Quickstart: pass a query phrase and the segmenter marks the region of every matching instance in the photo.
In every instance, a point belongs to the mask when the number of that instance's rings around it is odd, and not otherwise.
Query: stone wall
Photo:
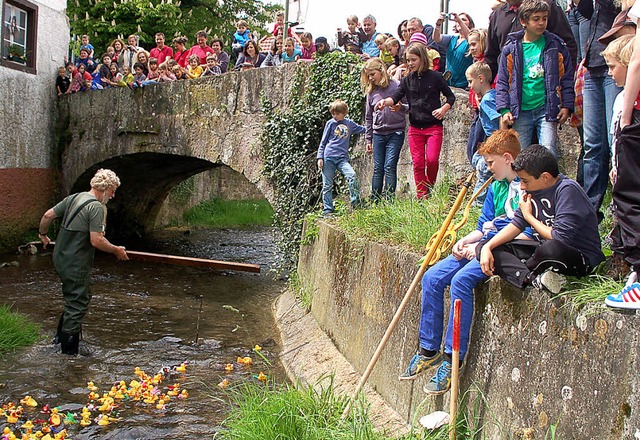
[[[54,127],[56,100],[55,81],[58,66],[62,66],[68,50],[69,26],[65,11],[67,1],[61,0],[38,1],[31,0],[38,8],[37,50],[36,73],[28,73],[0,65],[0,188],[0,249],[4,250],[16,244],[28,230],[35,230],[41,215],[53,202],[55,186],[55,173],[51,168],[51,154],[54,143]]]
[[[565,299],[551,299],[547,293],[534,290],[520,291],[496,279],[491,279],[477,290],[470,349],[461,381],[461,395],[466,393],[468,406],[463,408],[477,418],[477,425],[485,425],[483,439],[544,438],[551,424],[557,425],[557,439],[629,439],[640,431],[640,380],[638,375],[640,322],[635,313],[620,313],[602,309],[578,309]],[[337,347],[361,374],[364,370],[417,271],[416,263],[420,256],[401,249],[368,242],[347,240],[343,233],[327,223],[319,221],[319,236],[312,244],[301,248],[298,271],[304,288],[313,291],[312,314]],[[396,377],[403,371],[418,345],[417,335],[421,293],[418,287],[368,381],[398,412],[409,420],[437,409],[448,411],[448,394],[443,397],[427,397],[421,389],[431,377],[427,375],[412,382],[399,382]]]

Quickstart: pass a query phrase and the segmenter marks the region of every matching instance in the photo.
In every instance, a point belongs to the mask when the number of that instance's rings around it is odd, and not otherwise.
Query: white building
[[[55,82],[58,66],[62,66],[68,50],[69,38],[69,24],[66,14],[66,0],[1,0],[0,64],[0,250],[24,237],[24,232],[36,227],[39,217],[52,201],[54,188],[54,174],[52,160],[55,156],[54,128],[56,103]]]

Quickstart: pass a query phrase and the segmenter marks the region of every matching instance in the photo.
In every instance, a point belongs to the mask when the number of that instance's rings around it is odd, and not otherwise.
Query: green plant
[[[24,57],[24,51],[23,47],[20,46],[15,44],[10,44],[7,49],[9,54],[12,56],[19,57]]]
[[[273,211],[269,203],[265,200],[231,200],[213,199],[201,203],[189,209],[183,216],[185,222],[191,226],[223,228],[224,227],[238,227],[259,225],[260,226],[267,226],[272,224],[273,220]]]
[[[25,315],[12,311],[10,306],[6,305],[0,305],[0,353],[4,353],[15,349],[19,347],[31,345],[38,339],[40,329],[38,325],[30,321]]]
[[[291,104],[288,109],[278,110],[265,98],[262,103],[265,119],[260,139],[264,156],[264,172],[275,188],[273,205],[275,216],[274,224],[280,229],[280,236],[277,242],[280,258],[278,264],[281,269],[289,270],[295,267],[301,239],[302,219],[320,200],[320,176],[316,164],[316,154],[325,122],[331,117],[327,107],[334,99],[343,99],[349,106],[350,117],[356,121],[362,120],[363,97],[359,82],[360,73],[358,56],[340,52],[333,52],[317,59],[309,66],[299,66],[292,87]]]
[[[305,310],[309,311],[311,308],[312,297],[313,293],[309,288],[303,285],[297,272],[296,271],[292,271],[289,276],[288,285],[289,288],[299,300],[301,305]]]

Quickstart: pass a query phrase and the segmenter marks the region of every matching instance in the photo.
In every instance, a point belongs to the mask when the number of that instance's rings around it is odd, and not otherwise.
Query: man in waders
[[[95,249],[114,254],[120,260],[129,260],[125,248],[111,244],[104,236],[106,221],[106,203],[113,197],[121,182],[112,170],[100,169],[90,181],[91,191],[70,195],[45,213],[40,221],[39,230],[39,237],[45,248],[50,242],[47,233],[51,222],[56,218],[62,217],[61,228],[56,240],[53,258],[55,268],[61,280],[64,300],[64,312],[60,319],[54,343],[60,343],[63,354],[76,355],[78,351],[82,320],[87,311],[91,297],[90,288],[90,277]]]

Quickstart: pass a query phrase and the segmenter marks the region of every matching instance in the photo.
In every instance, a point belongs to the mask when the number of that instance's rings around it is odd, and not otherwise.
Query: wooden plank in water
[[[211,268],[250,272],[255,273],[260,273],[261,269],[259,265],[242,263],[230,262],[206,259],[169,255],[136,251],[126,250],[127,254],[131,260],[146,261],[168,264]]]

